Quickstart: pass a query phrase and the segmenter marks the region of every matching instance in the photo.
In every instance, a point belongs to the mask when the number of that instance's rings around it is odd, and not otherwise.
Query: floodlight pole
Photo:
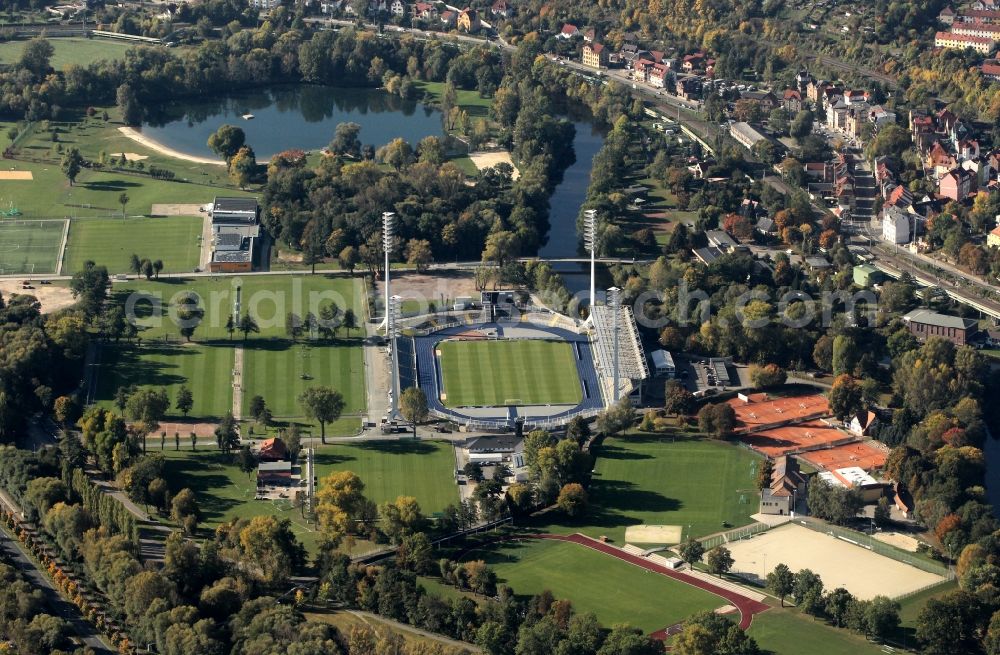
[[[616,405],[619,399],[620,383],[619,357],[620,306],[621,296],[620,298],[621,289],[617,287],[612,287],[608,289],[608,302],[611,309],[613,320],[613,401]]]
[[[392,249],[394,233],[394,220],[395,214],[392,212],[384,212],[382,216],[383,226],[384,271],[384,283],[385,297],[384,302],[385,312],[385,316],[383,321],[378,328],[384,328],[388,338],[389,334],[389,309],[391,297],[390,282],[390,253]]]
[[[391,378],[390,391],[391,397],[388,418],[392,420],[399,418],[399,395],[401,390],[399,382],[399,362],[397,344],[399,333],[398,321],[400,313],[402,298],[397,295],[389,297],[386,308],[387,326],[387,337],[389,341],[391,356]]]
[[[596,304],[595,268],[596,246],[596,210],[584,210],[584,225],[585,229],[584,236],[585,245],[589,249],[590,255],[590,272],[589,303],[589,310],[588,321],[593,322],[593,308]]]

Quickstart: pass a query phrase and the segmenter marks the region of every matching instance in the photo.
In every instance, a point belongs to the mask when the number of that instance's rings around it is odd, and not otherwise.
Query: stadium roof
[[[639,381],[647,379],[649,375],[643,348],[640,341],[636,324],[630,308],[622,306],[620,312],[619,348],[618,352],[620,379],[628,386],[630,381]],[[591,308],[595,331],[593,342],[596,358],[595,362],[602,377],[612,381],[614,375],[613,367],[614,357],[614,315],[612,309],[605,305],[596,305]],[[619,395],[624,397],[627,393]]]

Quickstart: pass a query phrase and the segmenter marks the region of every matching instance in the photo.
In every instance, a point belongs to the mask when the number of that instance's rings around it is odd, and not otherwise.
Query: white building
[[[651,351],[650,356],[653,364],[654,376],[661,377],[674,378],[676,371],[674,361],[670,352],[662,349]]]
[[[911,232],[911,222],[909,214],[893,206],[889,206],[883,211],[882,226],[882,238],[887,242],[899,245],[909,243],[912,237]]]

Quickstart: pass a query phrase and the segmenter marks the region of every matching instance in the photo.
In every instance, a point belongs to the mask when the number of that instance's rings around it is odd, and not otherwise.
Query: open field
[[[388,631],[402,636],[406,644],[418,648],[422,647],[427,649],[443,645],[445,649],[444,655],[451,652],[468,652],[473,646],[454,641],[442,636],[433,638],[408,626],[390,621],[371,613],[348,610],[332,610],[324,612],[303,612],[307,619],[332,625],[343,635],[349,635],[352,629],[367,625],[379,632]],[[417,652],[426,652],[422,650]]]
[[[127,50],[136,46],[136,44],[108,39],[93,39],[81,37],[69,37],[48,39],[54,50],[50,63],[57,70],[62,70],[69,65],[74,64],[84,67],[101,60],[112,60],[122,58]],[[20,59],[27,40],[0,42],[0,64],[14,64]]]
[[[366,485],[365,495],[377,503],[394,500],[401,494],[415,497],[426,514],[441,512],[447,505],[459,502],[458,489],[454,479],[455,458],[450,442],[397,440],[346,443],[317,447],[315,460],[317,477],[321,480],[334,471],[348,470],[357,474]]]
[[[192,392],[194,403],[190,416],[205,420],[220,419],[232,406],[232,385],[233,349],[228,343],[204,344],[182,344],[176,341],[171,344],[147,342],[140,346],[121,344],[103,346],[101,353],[96,401],[110,406],[117,388],[133,385],[164,388],[172,400],[169,416],[181,416],[173,406],[179,386],[186,385]]]
[[[628,623],[649,633],[676,624],[694,612],[716,609],[726,604],[725,599],[662,575],[657,575],[593,550],[572,543],[529,539],[517,542],[504,542],[467,553],[464,560],[484,559],[495,570],[501,582],[509,585],[519,595],[532,595],[547,589],[557,598],[570,600],[578,613],[594,612],[603,625],[608,626],[618,623]]]
[[[14,277],[0,278],[0,293],[5,299],[15,294],[21,294],[32,295],[41,305],[41,313],[52,313],[73,305],[77,302],[67,284],[57,283],[43,285],[35,283],[31,285],[34,289],[24,290],[21,285],[22,277]],[[31,279],[36,282],[36,277]]]
[[[245,351],[243,382],[244,386],[244,416],[248,415],[250,400],[256,395],[263,396],[276,419],[302,416],[298,396],[309,386],[330,386],[344,394],[345,402],[344,414],[360,413],[365,409],[364,366],[362,350],[355,341],[340,339],[333,342],[303,340],[296,342],[286,339],[255,339],[248,341]]]
[[[785,563],[793,572],[808,567],[822,578],[827,588],[844,587],[858,598],[869,599],[877,595],[898,596],[944,581],[943,577],[878,554],[835,537],[794,524],[787,524],[748,539],[730,543],[728,547],[735,561],[733,571],[763,578],[779,563]]]
[[[623,541],[627,526],[643,524],[682,526],[684,538],[708,535],[725,529],[722,525],[738,526],[752,523],[750,516],[759,509],[754,483],[755,469],[761,459],[752,453],[731,444],[699,439],[641,434],[631,434],[623,438],[606,439],[595,451],[597,459],[590,494],[591,507],[583,525],[567,524],[550,529],[579,531],[592,537],[607,535],[619,543]]]
[[[65,225],[65,221],[28,221],[17,218],[0,218],[0,274],[45,273],[52,273],[56,271],[60,247]],[[0,206],[0,211],[6,209]]]
[[[774,608],[755,617],[748,633],[756,639],[763,652],[778,655],[797,655],[807,653],[811,655],[842,655],[847,652],[856,655],[878,655],[882,653],[881,647],[850,631],[833,627],[820,620],[803,615],[795,610]]]
[[[503,405],[578,404],[583,397],[572,344],[545,340],[528,340],[494,341],[484,340],[479,341],[445,341],[439,344],[443,386],[446,396],[443,400],[447,406],[496,406]]]
[[[201,246],[202,218],[198,216],[178,216],[169,218],[137,218],[79,219],[71,222],[69,237],[64,258],[64,269],[68,274],[81,269],[85,261],[91,260],[107,267],[110,274],[128,273],[131,254],[152,260],[161,259],[164,264],[163,272],[167,273],[192,271],[198,266]]]

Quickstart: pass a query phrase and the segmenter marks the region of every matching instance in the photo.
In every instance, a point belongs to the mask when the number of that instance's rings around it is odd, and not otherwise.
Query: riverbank
[[[128,126],[118,127],[119,132],[124,136],[162,155],[186,161],[202,164],[224,166],[225,162],[223,161],[191,155],[175,150],[147,137],[137,130]]]

